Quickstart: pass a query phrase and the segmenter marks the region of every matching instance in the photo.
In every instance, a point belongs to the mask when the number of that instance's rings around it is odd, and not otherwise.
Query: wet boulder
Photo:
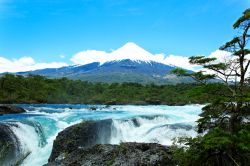
[[[25,109],[22,108],[17,106],[11,105],[0,105],[0,115],[9,114],[13,114],[22,113],[26,112]]]
[[[93,111],[97,110],[97,107],[90,107],[89,109]]]
[[[76,166],[83,166],[81,165],[88,166],[139,166],[137,165],[144,166],[173,166],[174,164],[171,153],[168,147],[153,143],[133,143],[129,142],[127,143],[123,143],[119,145],[101,144],[96,145],[90,148],[78,148],[64,157],[50,162],[44,166],[58,166],[56,165],[65,166],[73,165]]]
[[[170,149],[167,147],[159,144],[153,143],[122,143],[119,145],[112,145],[110,144],[112,125],[112,120],[108,118],[108,120],[90,121],[83,122],[72,126],[67,128],[58,134],[54,142],[52,152],[47,165],[45,166],[58,166],[56,165],[65,166],[71,165],[78,166],[108,166],[136,166],[140,165],[161,166],[170,166],[174,165]]]
[[[86,121],[69,127],[59,133],[54,142],[52,152],[50,156],[49,161],[53,161],[66,155],[79,148],[86,148],[91,147],[97,144],[107,144],[110,142],[112,121],[113,120],[109,119],[108,120],[92,121]]]
[[[0,165],[16,165],[22,162],[22,161],[25,157],[25,153],[24,156],[21,151],[21,147],[20,142],[15,134],[12,129],[12,128],[14,124],[2,123],[0,123]]]

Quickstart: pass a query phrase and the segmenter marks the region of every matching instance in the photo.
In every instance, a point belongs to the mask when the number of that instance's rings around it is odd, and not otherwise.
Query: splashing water
[[[80,122],[83,120],[91,120],[112,119],[111,139],[110,144],[117,144],[121,142],[145,142],[149,143],[151,142],[169,145],[172,143],[172,139],[179,136],[195,136],[196,134],[194,127],[196,125],[195,121],[199,118],[199,114],[201,111],[202,105],[170,106],[133,106],[129,105],[125,106],[113,106],[107,107],[99,105],[98,106],[88,105],[49,105],[43,104],[39,105],[20,105],[28,111],[22,114],[0,116],[0,122],[14,124],[11,128],[19,140],[21,145],[21,149],[23,153],[30,153],[30,155],[26,158],[22,164],[24,166],[32,165],[33,166],[40,166],[46,163],[51,152],[53,143],[58,133],[67,127]],[[96,107],[96,110],[91,110],[90,107]]]

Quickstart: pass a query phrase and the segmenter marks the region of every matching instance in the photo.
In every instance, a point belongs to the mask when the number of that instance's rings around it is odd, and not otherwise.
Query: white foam
[[[113,106],[106,108],[101,106],[100,109],[90,111],[88,108],[73,109],[63,108],[39,107],[35,107],[33,111],[28,112],[26,113],[31,115],[27,120],[29,121],[42,122],[42,126],[45,130],[47,144],[43,147],[39,146],[39,135],[33,126],[19,122],[15,122],[19,127],[13,125],[12,129],[21,142],[23,152],[32,152],[24,162],[23,166],[38,166],[46,164],[52,149],[53,142],[59,132],[72,125],[80,122],[84,119],[105,119],[112,118],[113,120],[111,140],[110,141],[111,144],[117,144],[121,142],[146,142],[148,143],[153,142],[168,145],[172,144],[172,139],[179,136],[195,136],[196,132],[192,129],[187,131],[185,128],[172,128],[167,125],[169,125],[177,123],[186,124],[194,126],[196,121],[199,117],[198,115],[201,111],[201,105],[177,106],[134,106],[131,105],[127,106]],[[41,115],[43,116],[32,116],[34,114]],[[46,113],[42,111],[46,109]],[[50,109],[52,113],[48,112]]]
[[[180,128],[172,128],[166,125],[169,125],[169,120],[168,120],[164,117],[157,117],[153,119],[141,118],[136,118],[136,122],[135,123],[131,120],[113,120],[112,133],[110,144],[118,144],[121,142],[135,142],[154,143],[158,143],[166,145],[171,145],[172,143],[172,139],[176,137],[187,136],[192,137],[196,135],[196,133],[193,129],[187,130],[184,128],[178,127]],[[139,124],[134,124],[137,123]],[[174,125],[176,124],[171,124]]]

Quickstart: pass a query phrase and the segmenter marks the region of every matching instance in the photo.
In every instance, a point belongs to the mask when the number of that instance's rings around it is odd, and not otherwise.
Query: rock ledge
[[[9,105],[0,105],[0,116],[6,114],[14,114],[27,112],[22,108],[17,106]]]
[[[108,119],[106,120],[92,121],[88,121],[84,122],[71,126],[60,132],[54,142],[52,152],[49,161],[50,162],[44,166],[79,166],[145,166],[174,166],[171,152],[169,148],[165,146],[159,144],[153,143],[138,143],[132,142],[122,143],[119,145],[112,145],[110,144],[112,125],[112,119]]]

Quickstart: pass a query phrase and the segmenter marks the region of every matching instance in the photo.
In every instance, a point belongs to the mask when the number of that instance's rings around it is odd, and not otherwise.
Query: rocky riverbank
[[[0,116],[6,114],[15,114],[27,112],[22,108],[17,106],[11,105],[0,105]]]
[[[70,153],[64,153],[64,155],[57,158],[51,161],[44,166],[70,166],[68,165],[80,166],[84,165],[85,166],[134,166],[140,165],[151,166],[170,166],[174,165],[172,159],[171,153],[167,147],[158,144],[150,143],[121,143],[120,145],[98,144],[92,147],[88,148],[83,148],[79,147]]]
[[[50,157],[49,162],[46,166],[54,166],[58,165],[65,166],[72,165],[101,166],[105,166],[109,165],[116,166],[121,165],[125,166],[148,165],[157,166],[161,165],[168,166],[174,165],[172,158],[171,153],[168,147],[153,143],[122,143],[119,145],[109,145],[110,140],[112,120],[101,120],[99,121],[89,121],[80,123],[67,128],[59,133],[53,145],[53,149]]]
[[[2,123],[0,123],[0,165],[6,166],[9,165],[20,165],[25,158],[29,155],[29,152],[25,153],[22,152],[20,141],[14,133],[12,129],[11,129],[14,124]]]

